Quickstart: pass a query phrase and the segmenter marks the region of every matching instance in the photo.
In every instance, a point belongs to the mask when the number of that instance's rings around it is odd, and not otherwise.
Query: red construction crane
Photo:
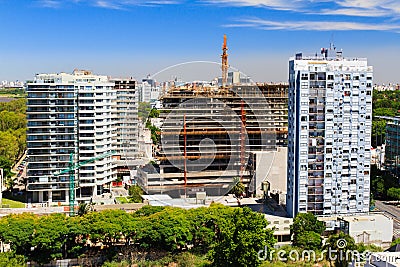
[[[246,117],[245,104],[243,100],[241,102],[241,123],[240,142],[240,181],[243,182],[243,176],[245,171],[246,163],[245,153],[246,149]]]
[[[186,127],[186,114],[184,114],[184,120],[183,124],[184,130],[183,134],[184,140],[184,180],[185,198],[187,193],[187,187],[186,189],[187,183],[187,153],[186,148],[187,144]]]
[[[229,68],[228,63],[228,58],[227,49],[228,51],[227,44],[227,38],[225,34],[224,36],[224,42],[222,48],[222,52],[223,52],[221,56],[222,60],[222,85],[223,89],[225,87],[227,83],[228,69]]]

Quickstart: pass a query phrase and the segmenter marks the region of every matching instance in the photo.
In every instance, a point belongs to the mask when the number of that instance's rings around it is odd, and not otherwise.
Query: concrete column
[[[66,192],[65,195],[65,201],[68,205],[69,203],[69,198],[70,200],[69,195],[69,190],[66,190],[68,191],[64,191]]]
[[[52,192],[50,189],[48,192],[48,206],[50,207],[52,204]]]
[[[39,191],[38,194],[38,202],[41,203],[43,202],[43,191]]]

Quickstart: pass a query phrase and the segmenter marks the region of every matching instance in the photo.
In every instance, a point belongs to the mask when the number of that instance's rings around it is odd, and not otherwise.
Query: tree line
[[[386,120],[378,118],[377,116],[387,116],[392,117],[400,115],[400,90],[391,91],[387,90],[383,91],[373,90],[373,98],[372,105],[373,103],[372,113],[373,117],[372,126],[372,146],[374,147],[382,145],[385,141],[385,136]]]
[[[26,99],[19,99],[8,102],[0,103],[0,168],[3,168],[6,177],[12,177],[11,168],[16,160],[21,156],[22,156],[26,148]]]
[[[94,248],[111,248],[115,247],[134,248],[145,251],[165,251],[173,253],[179,253],[185,251],[196,251],[207,255],[212,262],[214,266],[258,266],[261,262],[258,256],[257,252],[265,247],[272,248],[275,241],[272,230],[265,229],[268,223],[263,214],[257,213],[248,208],[237,208],[227,207],[220,204],[213,204],[209,207],[204,207],[188,210],[179,208],[146,206],[132,214],[121,210],[108,210],[100,212],[91,212],[81,216],[69,217],[63,214],[53,214],[41,216],[30,214],[9,215],[0,219],[0,240],[11,245],[12,254],[24,256],[26,260],[32,260],[39,263],[46,263],[55,259],[79,257]]]
[[[191,259],[194,267],[193,257],[208,259],[200,266],[277,266],[310,266],[318,261],[312,259],[308,262],[294,261],[287,257],[295,250],[301,255],[303,251],[315,251],[316,259],[325,258],[324,263],[333,266],[348,266],[348,259],[333,259],[323,252],[329,249],[344,253],[350,250],[365,251],[379,251],[378,247],[355,244],[354,239],[343,233],[327,233],[323,222],[317,220],[317,217],[310,213],[301,213],[296,216],[291,227],[293,238],[293,244],[279,248],[282,253],[270,256],[276,241],[273,236],[273,230],[266,229],[268,223],[263,214],[257,213],[248,208],[233,208],[214,203],[207,207],[192,209],[146,206],[133,213],[128,213],[122,210],[109,210],[85,213],[80,216],[70,217],[63,214],[53,214],[41,216],[30,214],[9,215],[0,219],[0,241],[10,244],[11,250],[8,254],[0,253],[0,260],[11,262],[9,266],[25,266],[21,262],[34,261],[42,265],[56,259],[84,257],[88,255],[106,255],[106,260],[114,262],[110,266],[128,266],[137,262],[128,262],[134,251],[144,256],[149,253],[165,256],[158,259],[170,262],[180,257]],[[338,240],[346,240],[346,247],[338,247]],[[327,235],[328,239],[323,246],[322,235]],[[260,251],[266,251],[266,259],[261,258]],[[173,255],[173,259],[168,259],[166,255]],[[13,262],[18,258],[18,264]],[[282,258],[287,258],[283,263]]]

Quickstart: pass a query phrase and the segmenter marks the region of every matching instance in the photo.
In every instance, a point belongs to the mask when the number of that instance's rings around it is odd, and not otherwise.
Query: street
[[[394,205],[388,205],[383,203],[382,201],[376,200],[375,204],[376,208],[374,209],[383,212],[384,212],[393,219],[393,229],[394,233],[393,233],[396,238],[400,238],[400,208]]]

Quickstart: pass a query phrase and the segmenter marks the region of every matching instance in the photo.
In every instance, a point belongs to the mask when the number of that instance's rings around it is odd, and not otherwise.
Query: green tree
[[[383,180],[382,179],[380,180],[376,183],[376,191],[377,193],[382,195],[385,194],[385,185]]]
[[[111,255],[117,252],[115,244],[125,240],[126,246],[119,248],[139,250],[152,250],[176,253],[190,249],[204,253],[210,250],[210,256],[216,266],[257,266],[260,262],[258,258],[258,251],[263,250],[266,245],[270,249],[275,242],[272,231],[266,229],[267,223],[263,214],[256,213],[247,208],[242,209],[227,207],[220,204],[213,204],[209,207],[188,210],[170,207],[156,207],[146,206],[134,213],[129,214],[122,210],[108,210],[100,212],[92,212],[80,216],[68,217],[62,214],[54,214],[41,216],[30,214],[11,215],[0,218],[0,240],[10,244],[12,252],[42,264],[54,259],[69,257],[78,257],[89,250],[89,243],[98,245],[103,244],[106,250],[105,255]],[[188,257],[188,261],[194,261],[193,257]],[[91,251],[97,247],[90,247]]]
[[[356,244],[356,249],[359,253],[374,252],[381,252],[384,250],[379,246],[375,246],[377,245],[371,244],[366,245],[363,243],[358,243],[360,244]]]
[[[152,108],[148,116],[150,118],[158,118],[160,114],[160,111],[155,108]]]
[[[245,191],[245,187],[243,183],[241,182],[239,177],[235,177],[233,178],[234,182],[234,185],[229,192],[229,194],[234,194],[236,198],[238,198],[242,196]]]
[[[18,99],[16,100],[12,100],[14,101],[0,103],[0,111],[6,110],[6,111],[18,113],[22,114],[26,114],[26,99]]]
[[[132,202],[137,203],[142,203],[142,197],[141,197],[144,193],[144,192],[140,186],[136,185],[132,185],[131,187],[130,185],[128,192],[129,190],[129,198]]]
[[[374,147],[381,146],[383,142],[384,144],[385,139],[386,125],[386,121],[382,119],[376,119],[374,118],[372,122],[372,138],[371,136],[372,146]],[[384,115],[387,116],[389,115]]]
[[[25,262],[24,256],[20,255],[16,255],[15,253],[11,252],[2,252],[4,253],[0,253],[0,267],[23,267],[27,266]]]
[[[32,240],[34,234],[35,228],[35,222],[38,217],[32,214],[24,213],[25,214],[13,215],[9,215],[1,218],[0,223],[0,239],[4,242],[10,244],[12,251],[16,253],[16,254],[28,256],[31,255],[31,248],[33,247]]]
[[[325,226],[323,222],[317,220],[317,217],[311,213],[298,213],[294,219],[293,223],[291,226],[291,230],[293,234],[293,245],[305,249],[312,249],[316,248],[316,245],[319,244],[319,248],[322,243],[322,239],[321,236],[325,230]],[[313,238],[309,244],[309,240],[306,238]]]
[[[297,235],[296,242],[296,246],[301,248],[309,250],[313,250],[315,251],[321,249],[322,245],[322,239],[321,235],[313,231],[306,231],[300,235]]]
[[[87,214],[83,217],[81,221],[85,226],[84,232],[87,234],[92,242],[100,242],[109,247],[122,238],[122,226],[124,221],[129,219],[128,215],[125,211],[121,210],[107,210],[99,212],[92,212]]]
[[[93,210],[93,204],[91,203],[80,203],[78,208],[78,212],[77,212],[79,216],[83,216],[83,215],[87,214]]]
[[[139,109],[143,109],[138,113],[143,114],[138,117],[147,115],[145,116],[147,117],[142,117],[142,121],[145,122],[145,127],[151,130],[151,138],[153,142],[153,144],[157,145],[159,143],[161,135],[161,131],[158,127],[154,126],[151,122],[151,118],[158,118],[160,113],[160,111],[155,108],[151,108],[150,103],[146,104],[148,102],[140,102],[143,103],[141,108],[139,103]]]
[[[10,133],[8,132],[0,132],[0,156],[2,156],[12,161],[16,159],[18,152],[18,147],[17,138]]]
[[[145,206],[144,206],[140,209],[136,211],[133,215],[133,216],[138,217],[146,217],[153,214],[163,211],[166,208],[162,206],[153,206],[147,205]]]
[[[392,188],[394,187],[387,189],[387,196],[391,198],[396,200],[400,200],[400,188]]]
[[[258,252],[265,249],[266,246],[270,250],[275,242],[272,230],[265,229],[268,223],[263,215],[252,211],[249,207],[242,208],[235,208],[231,217],[227,217],[224,222],[223,222],[217,226],[216,237],[216,241],[211,247],[210,256],[213,261],[213,266],[258,266],[262,263],[258,256]]]
[[[392,240],[391,246],[393,246],[399,244],[400,244],[400,238],[395,239],[393,242]]]
[[[89,238],[89,235],[87,230],[88,226],[84,224],[87,220],[84,220],[82,216],[76,216],[72,217],[68,217],[66,225],[68,229],[68,232],[66,236],[66,258],[75,258],[81,256],[86,250],[86,245]]]
[[[25,151],[27,146],[26,143],[26,128],[20,128],[11,132],[16,138],[17,140],[18,150],[17,152],[18,158],[23,155],[24,151]]]
[[[26,126],[26,118],[25,114],[20,113],[18,114],[14,112],[10,112],[5,110],[0,112],[0,131],[16,130],[21,128],[25,128]]]
[[[371,165],[371,192],[372,192],[375,199],[379,199],[386,200],[390,198],[392,198],[388,196],[388,190],[386,189],[395,188],[394,190],[392,189],[390,194],[394,194],[395,196],[396,188],[400,188],[399,187],[397,180],[399,180],[395,177],[394,177],[392,173],[380,170],[374,165]]]
[[[17,158],[18,158],[22,155],[26,148],[26,108],[25,99],[21,99],[19,100],[12,101],[5,103],[0,103],[0,168],[5,169],[6,177],[11,177],[12,175],[10,171],[11,167]]]
[[[31,242],[34,249],[31,258],[39,263],[47,263],[54,259],[58,259],[62,258],[64,245],[68,234],[67,219],[66,214],[49,214],[51,215],[42,216],[35,220],[35,230]]]
[[[4,156],[1,156],[0,154],[0,168],[3,168],[5,178],[6,177],[11,177],[12,175],[11,169],[13,164],[13,161],[10,159]]]
[[[186,211],[182,209],[178,208],[167,207],[159,212],[150,215],[146,218],[138,221],[138,229],[141,229],[137,233],[135,238],[137,243],[143,248],[147,249],[152,248],[165,249],[169,251],[177,251],[186,248],[189,243],[192,239],[192,234],[190,230],[190,223],[186,215]]]
[[[331,235],[327,240],[323,248],[328,252],[325,255],[327,260],[331,263],[333,261],[335,267],[347,267],[352,258],[351,259],[352,254],[347,251],[356,251],[357,247],[353,238],[347,234],[340,232],[339,234]]]
[[[151,110],[151,104],[148,102],[139,102],[138,111],[138,116],[144,124],[146,122],[149,116],[149,114]]]
[[[149,119],[146,123],[146,128],[150,129],[151,133],[151,138],[153,142],[154,145],[157,145],[159,143],[161,136],[161,130],[157,127],[151,124],[150,120]]]

